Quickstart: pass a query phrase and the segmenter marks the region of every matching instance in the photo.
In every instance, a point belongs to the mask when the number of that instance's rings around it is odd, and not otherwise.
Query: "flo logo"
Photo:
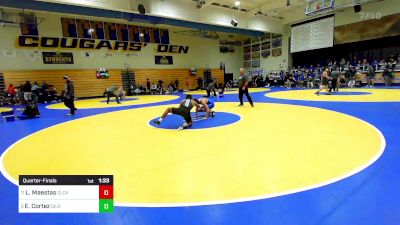
[[[380,12],[362,12],[358,13],[360,14],[360,20],[367,20],[376,19],[378,19],[376,20],[381,19],[382,15]]]

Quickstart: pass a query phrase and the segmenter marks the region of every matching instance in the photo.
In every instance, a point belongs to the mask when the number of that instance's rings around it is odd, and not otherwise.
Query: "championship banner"
[[[44,64],[74,64],[73,53],[67,52],[42,52],[43,60]]]
[[[155,64],[158,65],[172,65],[173,63],[173,57],[171,56],[160,56],[156,55],[155,58]]]
[[[258,68],[256,69],[250,69],[249,71],[249,75],[253,76],[264,75],[264,68]]]

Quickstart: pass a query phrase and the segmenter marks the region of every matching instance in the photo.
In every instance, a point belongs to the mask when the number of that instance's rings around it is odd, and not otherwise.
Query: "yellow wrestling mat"
[[[185,94],[198,95],[205,95],[207,94],[206,90],[197,90],[193,91],[189,91],[183,93]],[[267,88],[249,88],[249,91],[250,93],[259,92],[269,91],[271,89]],[[233,89],[233,88],[229,89],[223,94],[238,94],[238,88]]]
[[[400,101],[400,89],[375,89],[357,88],[345,89],[339,89],[339,93],[335,93],[332,95],[325,95],[325,92],[321,92],[320,95],[313,94],[317,91],[316,89],[298,90],[283,91],[273,92],[267,93],[265,96],[273,98],[295,100],[321,101],[330,101],[353,102],[395,102]]]
[[[161,115],[167,106],[158,106],[125,110],[91,116],[63,123],[43,130],[26,137],[13,145],[4,153],[2,163],[7,176],[16,183],[20,174],[113,174],[116,206],[168,206],[212,204],[259,199],[301,191],[326,185],[349,176],[363,169],[374,162],[383,152],[385,141],[381,133],[371,125],[354,117],[332,111],[310,107],[278,104],[256,103],[255,108],[247,107],[238,107],[236,103],[217,103],[215,109],[217,113],[214,119],[218,119],[218,113],[227,112],[240,115],[241,121],[221,127],[205,129],[191,129],[180,131],[156,128],[149,125],[149,121]]]
[[[141,96],[129,96],[126,101],[122,101],[121,100],[122,104],[117,104],[114,97],[110,98],[110,102],[108,105],[106,102],[107,98],[100,98],[81,100],[75,101],[76,108],[80,109],[101,108],[116,107],[136,105],[155,103],[172,100],[178,99],[180,96],[172,95],[143,95]],[[48,109],[67,109],[63,103],[58,103],[47,106]]]
[[[1,107],[3,108],[0,108],[0,113],[5,112],[9,112],[13,110],[12,108],[5,107]]]

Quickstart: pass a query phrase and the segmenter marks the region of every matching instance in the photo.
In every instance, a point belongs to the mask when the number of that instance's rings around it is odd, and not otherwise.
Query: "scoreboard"
[[[329,15],[329,16],[310,21],[305,22],[291,26],[291,39],[290,52],[292,53],[317,49],[331,47],[333,46],[334,26],[334,17]]]
[[[113,175],[19,175],[19,212],[22,213],[109,213],[114,211]]]

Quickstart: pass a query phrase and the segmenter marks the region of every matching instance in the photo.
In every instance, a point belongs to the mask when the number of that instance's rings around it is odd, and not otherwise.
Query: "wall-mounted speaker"
[[[355,5],[354,6],[354,12],[357,13],[361,11],[361,5],[359,4]]]
[[[231,22],[232,26],[236,27],[238,24],[238,22],[234,19],[233,18]]]
[[[141,4],[138,5],[138,10],[140,14],[144,15],[145,13],[145,7]]]

